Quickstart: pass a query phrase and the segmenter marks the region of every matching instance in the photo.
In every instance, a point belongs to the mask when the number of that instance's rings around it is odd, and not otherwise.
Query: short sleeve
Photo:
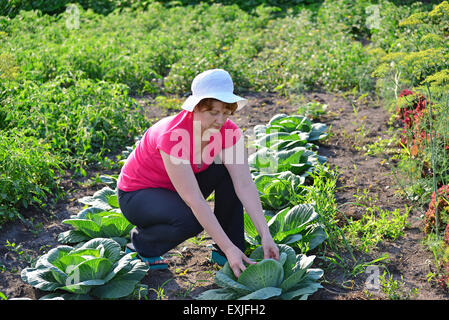
[[[240,129],[235,123],[228,119],[223,126],[222,131],[222,149],[225,149],[234,146],[239,140],[242,136],[243,135],[241,130]]]
[[[190,161],[190,136],[188,131],[184,129],[178,128],[172,131],[164,133],[157,138],[156,148],[172,156],[180,159]]]

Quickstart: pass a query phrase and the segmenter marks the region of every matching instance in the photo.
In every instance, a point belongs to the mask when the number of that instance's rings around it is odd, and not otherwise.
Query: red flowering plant
[[[449,262],[446,262],[446,263],[443,270],[442,269],[442,273],[437,280],[437,282],[443,289],[448,290],[449,278]]]
[[[438,278],[437,282],[443,289],[448,290],[449,288],[449,246],[446,246],[446,248],[444,251],[441,261],[441,273]],[[445,230],[445,232],[444,241],[446,245],[449,245],[449,224],[447,224]]]
[[[438,208],[438,221],[439,227],[437,232],[444,231],[444,237],[445,249],[443,249],[443,255],[440,261],[441,269],[441,275],[440,273],[436,282],[446,290],[449,288],[449,217],[449,185],[444,185],[437,190],[438,198],[435,197],[435,192],[432,193],[431,201],[430,203],[424,219],[425,225],[424,230],[427,234],[432,232],[436,227],[436,212]]]
[[[426,99],[423,95],[419,95],[407,89],[404,89],[399,96],[396,108],[397,119],[401,121],[403,125],[403,131],[402,129],[400,144],[409,150],[411,156],[416,157],[420,151],[424,150],[430,143],[432,138],[440,138],[439,134],[434,132],[430,133],[426,132],[425,123],[424,119],[428,116],[428,112],[429,108],[426,107],[428,103]],[[445,146],[446,151],[449,151],[449,141],[446,141]]]
[[[435,192],[432,193],[431,200],[427,212],[425,213],[425,217],[424,221],[425,223],[424,232],[428,234],[436,227],[436,212],[438,207],[438,223],[440,231],[445,227],[445,240],[448,245],[449,243],[449,227],[446,226],[449,222],[449,185],[444,185],[437,190],[438,195],[437,200],[435,196]]]
[[[425,115],[427,102],[424,96],[416,94],[409,90],[405,89],[399,95],[398,103],[396,109],[397,117],[403,124],[403,129],[401,137],[401,144],[409,149],[411,155],[416,156],[419,150],[423,150],[422,142],[427,137],[426,141],[430,141],[430,135],[425,133],[425,131],[420,126]]]
[[[447,245],[449,245],[449,222],[446,226],[444,236],[444,240]]]

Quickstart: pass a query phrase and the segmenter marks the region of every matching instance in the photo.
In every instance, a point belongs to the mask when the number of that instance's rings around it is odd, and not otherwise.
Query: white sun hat
[[[229,103],[233,103],[237,102],[238,106],[236,110],[240,110],[247,103],[246,99],[236,95],[233,93],[234,87],[232,79],[229,73],[222,69],[212,69],[203,72],[197,75],[192,82],[191,88],[192,94],[186,100],[182,106],[183,109],[191,112],[200,101],[205,98],[214,98],[223,102]]]

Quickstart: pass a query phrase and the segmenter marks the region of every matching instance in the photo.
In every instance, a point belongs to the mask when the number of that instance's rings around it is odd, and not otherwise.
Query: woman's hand
[[[236,247],[233,247],[226,252],[224,252],[227,258],[229,265],[233,271],[234,275],[238,278],[242,272],[246,269],[246,267],[243,262],[245,262],[249,264],[257,264],[246,256],[240,249]]]
[[[279,249],[272,238],[270,234],[266,236],[262,237],[262,244],[264,255],[264,259],[269,259],[269,258],[277,260],[279,260]]]

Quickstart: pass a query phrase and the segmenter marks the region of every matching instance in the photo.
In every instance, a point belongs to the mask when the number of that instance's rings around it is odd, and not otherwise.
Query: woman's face
[[[199,111],[196,107],[193,112],[194,116],[194,121],[197,121],[201,122],[201,126],[202,132],[209,130],[220,130],[223,125],[228,118],[231,114],[230,110],[225,108],[226,104],[225,104],[220,101],[215,100],[210,102],[211,110],[207,110]]]

